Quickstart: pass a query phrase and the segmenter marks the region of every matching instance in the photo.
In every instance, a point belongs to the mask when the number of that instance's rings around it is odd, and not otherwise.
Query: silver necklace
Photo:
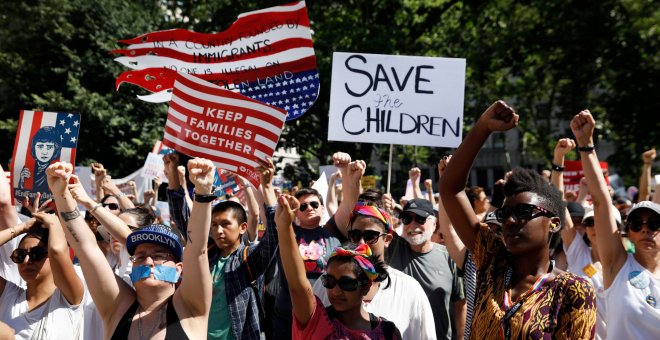
[[[149,336],[153,335],[154,331],[161,326],[162,326],[163,322],[164,310],[162,306],[160,307],[158,323],[154,325],[148,334]],[[139,338],[142,339],[147,339],[143,336],[142,325],[142,316],[141,307],[142,306],[138,305],[138,328]]]

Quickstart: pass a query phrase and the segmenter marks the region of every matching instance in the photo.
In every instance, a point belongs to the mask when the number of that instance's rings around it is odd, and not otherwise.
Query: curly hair
[[[504,186],[504,191],[506,198],[524,192],[528,192],[536,194],[540,199],[542,205],[560,219],[560,225],[564,227],[564,218],[565,204],[561,192],[554,187],[539,174],[534,170],[517,167],[513,169],[512,174]]]

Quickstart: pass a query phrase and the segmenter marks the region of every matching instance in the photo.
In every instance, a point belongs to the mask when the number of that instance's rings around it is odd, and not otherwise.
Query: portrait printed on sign
[[[12,183],[14,190],[14,198],[20,201],[26,196],[33,200],[37,194],[41,192],[41,201],[47,200],[52,197],[48,185],[46,177],[46,170],[53,162],[62,161],[74,163],[80,122],[80,115],[63,113],[30,111],[22,111],[12,159]]]

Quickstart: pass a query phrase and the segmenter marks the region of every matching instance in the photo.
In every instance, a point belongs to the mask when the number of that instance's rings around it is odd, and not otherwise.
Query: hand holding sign
[[[256,169],[259,173],[261,186],[266,186],[271,184],[275,173],[275,167],[270,157],[265,160],[265,161],[261,160],[257,160],[258,164],[259,164]]]
[[[578,146],[583,147],[593,145],[593,132],[595,128],[595,121],[589,110],[582,110],[579,114],[575,115],[570,124],[572,131],[576,138]]]
[[[46,171],[47,179],[49,187],[54,194],[60,194],[66,191],[68,187],[68,180],[72,175],[73,169],[73,165],[67,162],[56,162],[48,167]]]
[[[214,165],[210,160],[201,158],[197,158],[189,160],[188,165],[189,176],[195,187],[195,194],[202,195],[208,195],[212,194],[212,188],[216,170]]]
[[[506,131],[511,129],[517,126],[519,118],[518,114],[515,113],[514,109],[501,100],[499,100],[494,103],[483,113],[478,122],[478,124],[484,124],[491,132]]]

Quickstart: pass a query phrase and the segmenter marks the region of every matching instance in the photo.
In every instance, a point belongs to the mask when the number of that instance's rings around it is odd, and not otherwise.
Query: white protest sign
[[[322,197],[325,204],[327,204],[328,181],[326,177],[325,173],[321,173],[320,177],[316,180],[314,184],[311,188],[317,190]],[[324,209],[324,215],[321,221],[321,225],[323,225],[328,221],[330,217],[327,211],[327,209]]]
[[[466,59],[365,54],[334,52],[333,59],[328,136],[328,140],[339,141],[413,145],[441,147],[457,147],[462,139]]]
[[[163,156],[155,153],[149,153],[146,160],[143,168],[143,172],[142,176],[151,179],[160,178],[162,182],[167,182],[167,177],[164,173],[164,167]]]

